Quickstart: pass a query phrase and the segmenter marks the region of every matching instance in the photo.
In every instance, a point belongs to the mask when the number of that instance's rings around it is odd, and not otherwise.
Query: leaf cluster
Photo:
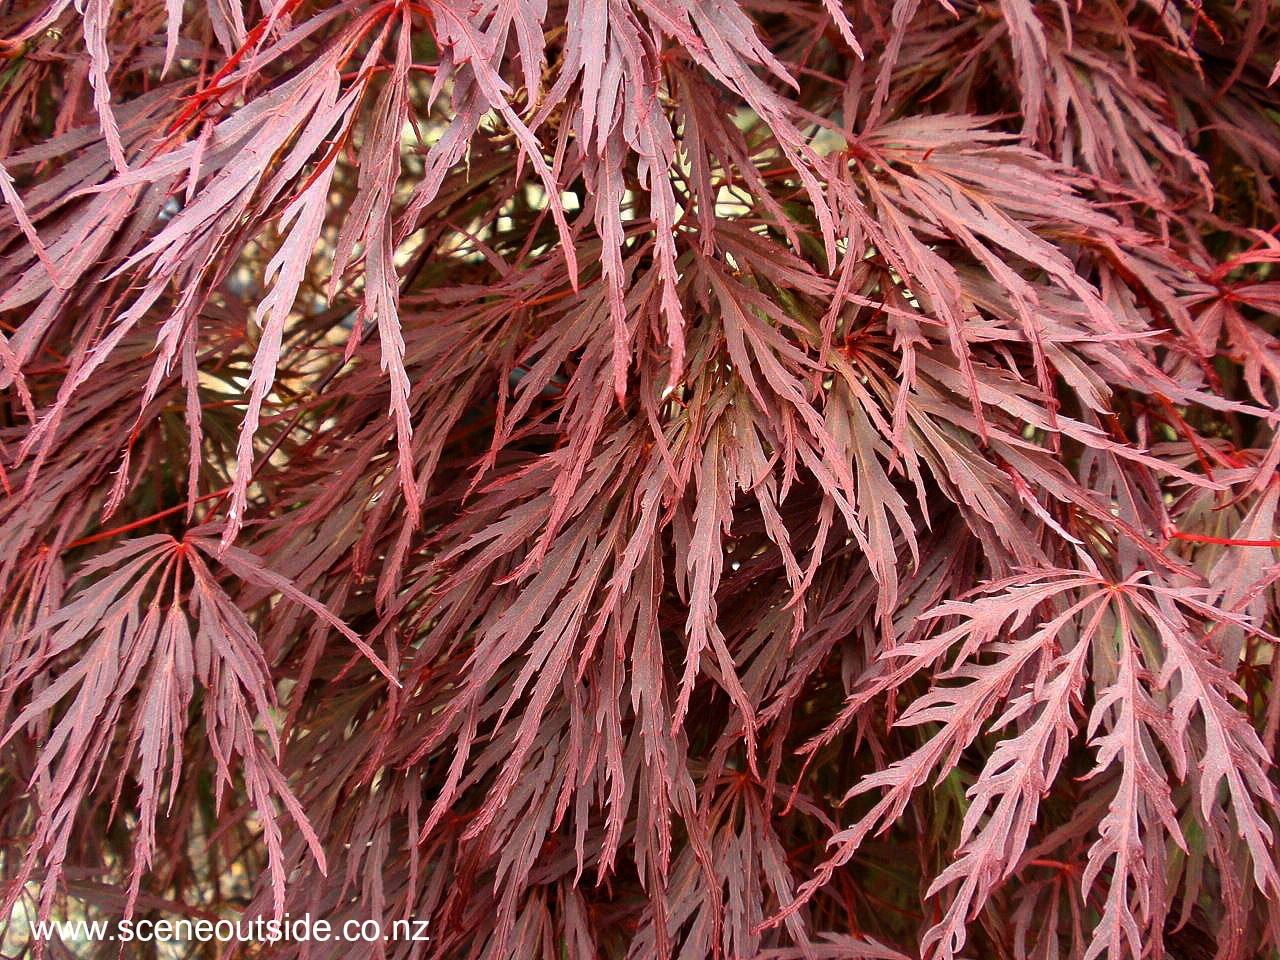
[[[1280,689],[1280,236],[1280,5],[1274,0],[991,0],[262,0],[18,0],[0,14],[0,916],[183,915],[428,921],[430,942],[370,945],[369,957],[1008,960],[1268,957],[1280,948]],[[250,955],[345,957],[350,943],[244,946]]]

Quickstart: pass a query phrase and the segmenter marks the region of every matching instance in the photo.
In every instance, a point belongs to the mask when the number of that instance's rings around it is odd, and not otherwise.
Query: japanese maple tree
[[[423,921],[430,940],[239,944],[240,955],[283,957],[610,958],[1249,960],[1280,950],[1280,431],[1280,3],[1275,0],[189,0],[14,0],[0,19],[0,917],[171,917]],[[121,945],[25,941],[15,919],[5,942],[31,952],[120,955]],[[228,945],[184,943],[190,956],[224,956]]]

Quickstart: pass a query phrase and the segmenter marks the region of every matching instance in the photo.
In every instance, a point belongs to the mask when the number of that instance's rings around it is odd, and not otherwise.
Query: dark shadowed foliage
[[[633,0],[11,0],[0,7],[0,917],[312,917],[428,921],[429,943],[242,945],[240,955],[326,958],[928,960],[1245,960],[1275,956],[1280,936],[1280,656],[1280,1],[1268,0]],[[47,942],[46,954],[120,956],[120,945]]]

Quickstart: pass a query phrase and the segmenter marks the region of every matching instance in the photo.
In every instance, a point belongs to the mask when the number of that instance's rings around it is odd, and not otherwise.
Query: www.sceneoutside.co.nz
[[[333,922],[306,914],[296,918],[287,914],[280,920],[259,917],[249,920],[193,918],[123,920],[119,921],[95,920],[36,921],[30,925],[34,942],[92,943],[98,942],[141,943],[244,943],[268,944],[286,942],[400,943],[429,941],[428,921],[404,919],[391,921],[385,925],[377,919],[355,919]]]

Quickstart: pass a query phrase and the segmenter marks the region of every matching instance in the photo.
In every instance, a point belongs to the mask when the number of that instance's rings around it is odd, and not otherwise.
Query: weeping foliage
[[[259,945],[261,956],[500,958],[1243,959],[1275,955],[1280,941],[1280,657],[1280,65],[1280,5],[1273,0],[870,0],[261,0],[19,0],[0,13],[0,771],[0,915],[312,917],[428,921],[429,943]]]

